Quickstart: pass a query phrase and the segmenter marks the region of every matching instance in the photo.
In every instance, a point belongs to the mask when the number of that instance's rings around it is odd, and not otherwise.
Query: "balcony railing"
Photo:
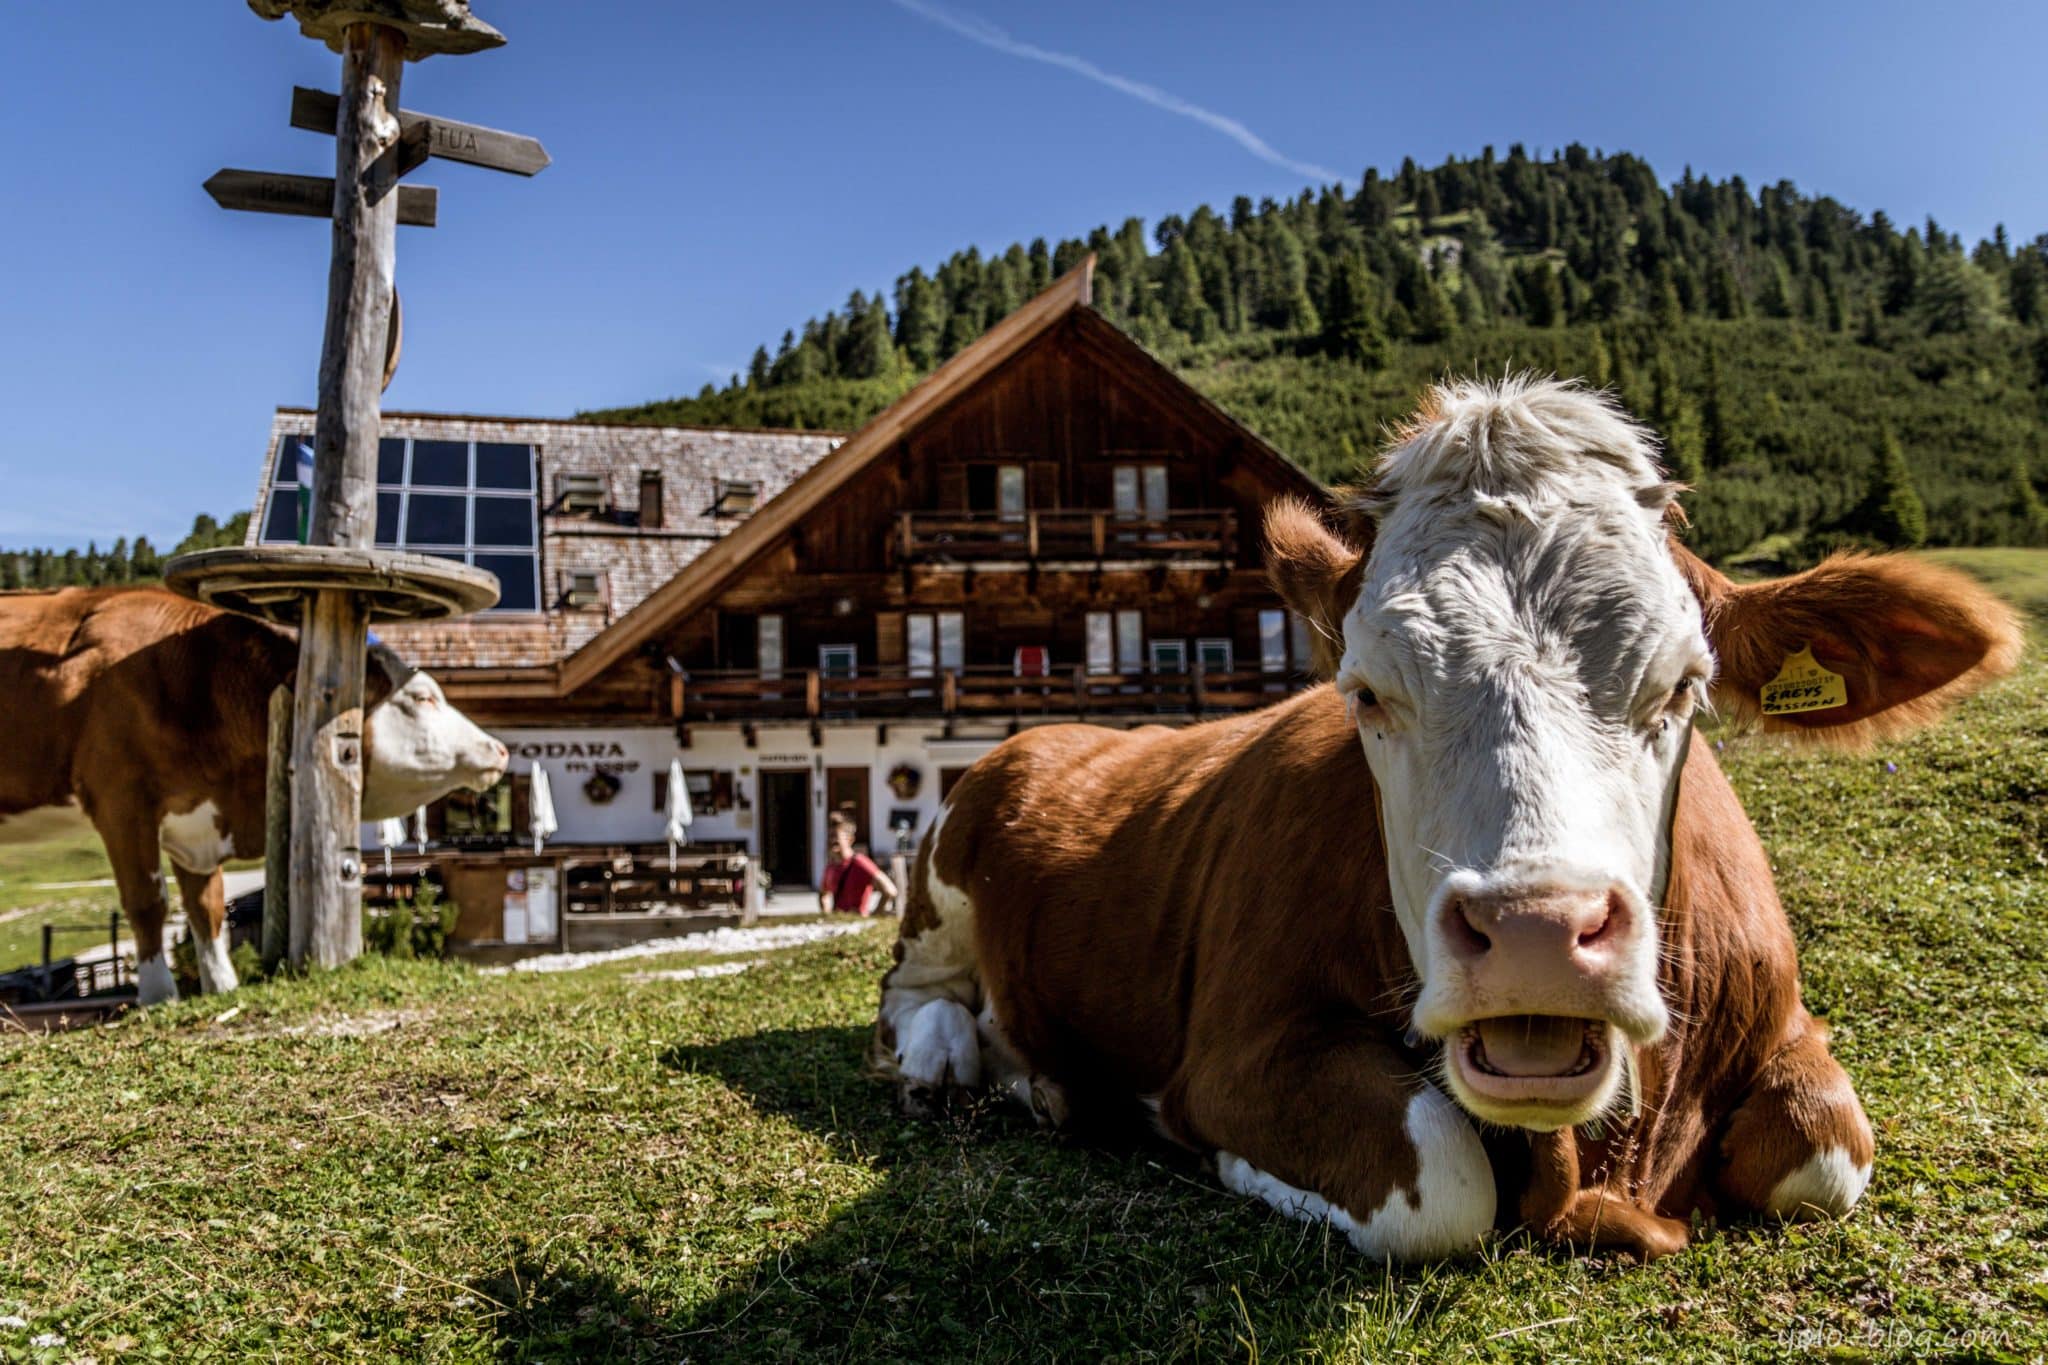
[[[1269,704],[1309,685],[1303,678],[1280,673],[1194,669],[1183,672],[1092,673],[1079,666],[1041,676],[1019,676],[1010,666],[971,665],[958,669],[913,670],[900,666],[867,669],[854,676],[830,676],[818,670],[792,671],[779,678],[764,678],[752,671],[691,671],[681,681],[681,719],[689,722],[792,719],[885,719],[895,717],[974,717],[1097,716],[1150,714],[1207,715],[1245,711]]]
[[[1157,517],[1130,517],[1107,511],[1057,510],[1016,513],[900,511],[893,548],[900,563],[1068,560],[1166,560],[1190,558],[1234,560],[1236,553],[1236,513],[1229,509],[1175,509]]]

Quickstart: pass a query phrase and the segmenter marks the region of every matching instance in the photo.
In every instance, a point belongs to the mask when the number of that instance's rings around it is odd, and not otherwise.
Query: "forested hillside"
[[[1642,159],[1570,148],[1541,160],[1517,147],[1424,170],[1408,161],[1391,180],[1370,169],[1354,195],[1335,185],[1283,203],[1237,199],[1226,214],[1204,206],[1146,229],[1139,219],[1050,246],[1042,239],[990,257],[964,250],[929,275],[919,267],[897,279],[891,299],[863,294],[755,353],[748,373],[693,397],[588,415],[606,420],[853,428],[1090,251],[1098,255],[1096,306],[1278,446],[1329,481],[1360,477],[1383,432],[1434,376],[1528,367],[1607,384],[1665,439],[1670,466],[1689,484],[1694,543],[1709,556],[1803,561],[1836,544],[2048,544],[2040,484],[2048,470],[2048,233],[2016,246],[2004,230],[1970,247],[1932,220],[1906,228],[1781,182],[1753,194],[1739,177],[1718,183],[1687,173],[1667,188]]]
[[[196,517],[191,532],[167,555],[157,550],[146,536],[137,536],[132,544],[125,538],[117,539],[111,548],[103,552],[94,543],[82,552],[74,548],[61,551],[45,548],[14,550],[0,549],[0,589],[41,589],[71,586],[93,586],[154,581],[161,576],[163,561],[171,555],[243,543],[250,514],[244,511],[233,514],[225,524],[205,513]]]

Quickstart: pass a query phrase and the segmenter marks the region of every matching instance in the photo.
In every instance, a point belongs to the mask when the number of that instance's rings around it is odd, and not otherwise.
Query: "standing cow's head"
[[[448,702],[439,684],[426,672],[410,669],[388,646],[372,646],[366,703],[364,751],[366,760],[361,814],[365,822],[401,816],[460,787],[482,791],[498,783],[509,763],[506,748]]]
[[[1801,730],[1854,742],[1929,718],[1948,700],[2012,665],[2019,639],[2009,611],[1960,576],[1905,557],[1844,557],[1787,580],[1738,587],[1671,542],[1667,527],[1679,488],[1660,475],[1651,438],[1604,396],[1567,383],[1518,379],[1438,388],[1385,455],[1353,513],[1350,547],[1302,506],[1282,505],[1268,513],[1269,567],[1284,596],[1322,638],[1325,667],[1350,708],[1369,764],[1386,854],[1393,904],[1420,985],[1412,1020],[1421,1036],[1445,1041],[1444,1079],[1466,1110],[1489,1121],[1549,1130],[1590,1119],[1620,1098],[1629,1048],[1660,1038],[1669,1017],[1659,986],[1659,912],[1669,869],[1673,812],[1695,714],[1711,696],[1723,712],[1755,714],[1760,691],[1802,644],[1845,682],[1848,704],[1790,718]]]

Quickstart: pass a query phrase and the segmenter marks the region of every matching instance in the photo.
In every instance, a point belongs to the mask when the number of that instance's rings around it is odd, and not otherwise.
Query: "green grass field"
[[[457,966],[372,962],[311,982],[268,984],[70,1035],[0,1041],[0,1359],[177,1358],[865,1360],[2042,1360],[2048,1349],[2048,659],[2036,644],[2022,672],[1928,735],[1855,758],[1732,739],[1722,756],[1763,834],[1801,941],[1809,1002],[1825,1016],[1880,1135],[1876,1181],[1853,1217],[1831,1226],[1726,1226],[1653,1266],[1568,1258],[1511,1236],[1475,1261],[1389,1272],[1332,1237],[1224,1193],[1190,1161],[1163,1148],[1090,1150],[999,1117],[912,1124],[858,1070],[892,927],[782,953],[746,973],[689,980],[641,979],[696,959],[644,959],[555,976],[486,977]],[[1951,556],[2048,609],[2048,552]]]
[[[59,934],[53,943],[56,956],[64,956],[107,940],[104,930],[109,912],[120,908],[114,887],[76,884],[111,880],[111,870],[97,836],[87,831],[75,837],[43,844],[0,846],[0,971],[40,959],[43,923],[80,927],[80,932]],[[92,926],[100,932],[85,933],[82,926]]]

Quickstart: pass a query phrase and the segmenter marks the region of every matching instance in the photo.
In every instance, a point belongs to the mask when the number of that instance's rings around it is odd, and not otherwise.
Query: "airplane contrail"
[[[1157,87],[1110,72],[1079,56],[1047,49],[1017,39],[988,21],[949,10],[927,0],[892,0],[898,7],[980,45],[1011,55],[1061,68],[1163,110],[1193,120],[1223,134],[1258,158],[1312,179],[1333,182],[1341,178],[1337,172],[1313,163],[1297,160],[1281,153],[1237,120],[1202,107]]]

